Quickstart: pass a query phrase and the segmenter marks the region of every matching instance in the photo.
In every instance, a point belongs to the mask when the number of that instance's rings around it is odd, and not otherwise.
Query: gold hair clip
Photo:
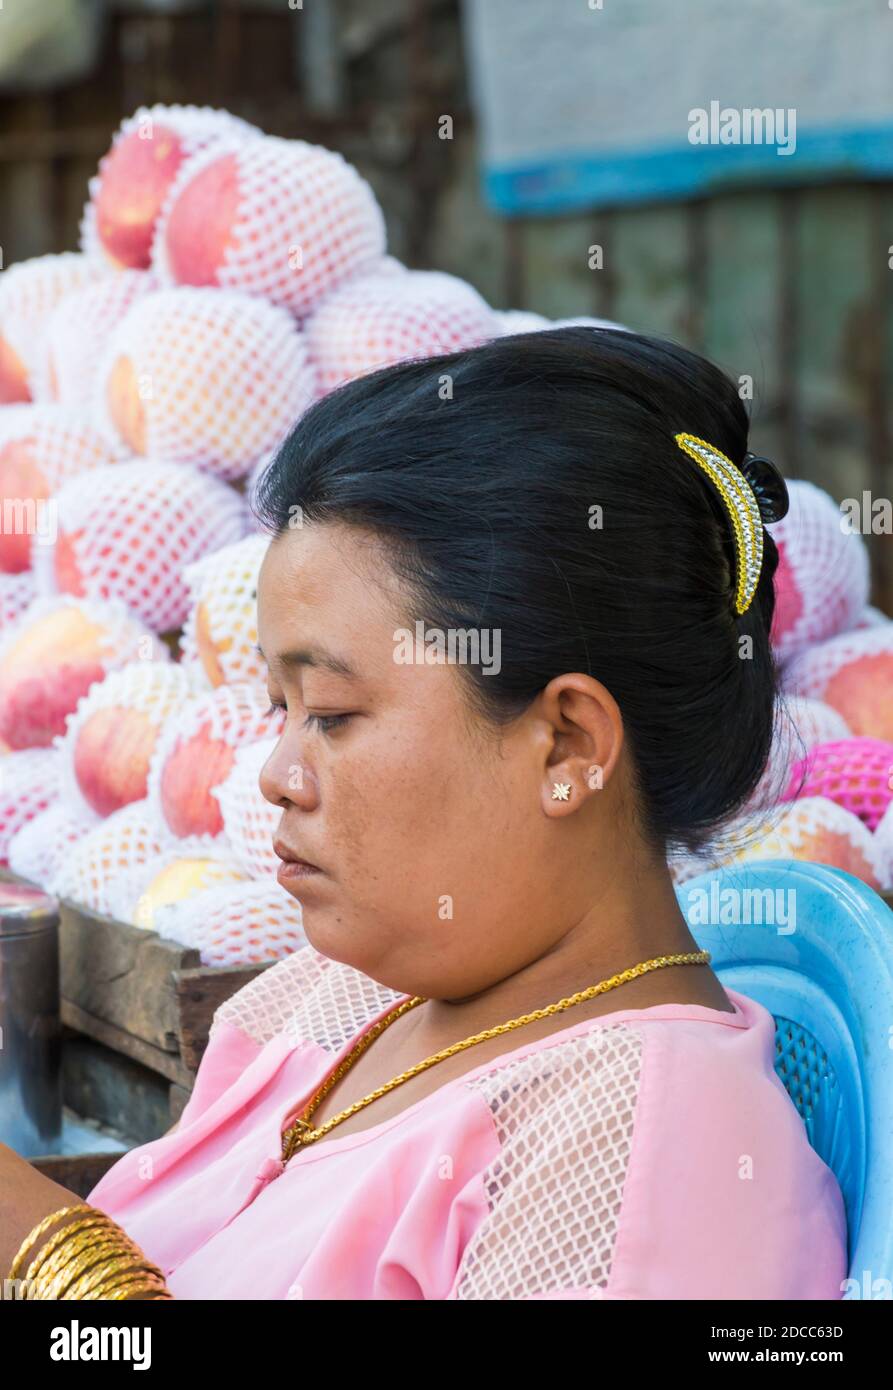
[[[728,512],[735,535],[737,562],[736,612],[741,615],[749,608],[758,585],[763,557],[763,528],[762,517],[755,493],[742,472],[725,454],[707,442],[691,434],[679,433],[674,436],[678,446],[694,460],[715,486]]]

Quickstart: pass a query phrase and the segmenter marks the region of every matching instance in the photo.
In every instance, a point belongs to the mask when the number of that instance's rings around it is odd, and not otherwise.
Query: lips
[[[280,840],[276,839],[273,843],[273,849],[277,856],[287,865],[293,865],[306,871],[320,871],[318,866],[296,854]]]

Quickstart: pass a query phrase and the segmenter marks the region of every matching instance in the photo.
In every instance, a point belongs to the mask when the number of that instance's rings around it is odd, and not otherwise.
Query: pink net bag
[[[369,185],[341,154],[303,141],[264,136],[254,140],[232,141],[202,152],[183,167],[165,205],[153,246],[153,266],[163,284],[185,284],[238,290],[283,306],[300,318],[308,313],[338,284],[377,262],[385,251],[386,235],[383,213]]]
[[[0,274],[0,404],[30,401],[43,349],[43,341],[51,313],[66,294],[109,273],[102,266],[77,253],[66,252],[58,255],[46,255],[12,265]]]
[[[779,550],[779,563],[775,578],[776,610],[771,632],[778,662],[785,663],[809,646],[852,628],[868,602],[869,568],[866,545],[860,535],[843,531],[841,511],[827,493],[805,481],[788,481],[790,507],[786,517],[768,528]]]
[[[261,740],[237,750],[231,772],[214,790],[221,809],[225,834],[238,863],[253,879],[274,880],[281,861],[273,850],[272,841],[282,816],[282,808],[274,805],[263,796],[259,784],[260,771],[278,742],[275,737]]]
[[[819,745],[794,765],[782,799],[786,801],[812,796],[826,797],[856,815],[871,831],[875,830],[893,797],[893,744],[872,738],[855,737]]]
[[[893,624],[887,624],[845,633],[805,650],[784,669],[783,678],[786,690],[822,700],[840,713],[854,734],[893,742]]]
[[[103,914],[110,915],[108,896],[110,887],[117,876],[160,855],[168,845],[159,833],[156,818],[148,813],[147,803],[143,801],[129,804],[100,822],[82,836],[71,848],[50,880],[50,892]]]
[[[255,127],[223,110],[202,107],[158,104],[140,108],[123,122],[114,136],[111,148],[100,160],[98,171],[88,182],[89,196],[81,221],[81,248],[110,267],[148,268],[157,219],[179,170],[187,160],[214,142],[227,138],[245,138],[261,134]]]
[[[58,494],[58,534],[54,546],[32,551],[40,591],[120,600],[137,617],[158,633],[181,626],[189,610],[189,595],[183,568],[221,545],[241,538],[245,525],[244,500],[230,486],[187,465],[135,459],[73,478]]]
[[[173,661],[133,661],[92,685],[68,720],[66,733],[58,743],[61,756],[61,778],[66,799],[81,809],[84,816],[95,821],[132,802],[146,799],[149,764],[164,724],[198,692],[189,672]]]
[[[156,914],[155,929],[163,936],[200,950],[202,964],[218,966],[257,965],[281,959],[308,944],[303,930],[300,904],[275,883],[253,882],[223,885],[207,890],[189,901],[160,908]]]
[[[263,685],[246,682],[220,686],[211,692],[197,697],[169,720],[157,746],[149,771],[149,801],[160,827],[187,842],[193,855],[208,849],[223,831],[223,819],[215,791],[232,770],[237,748],[282,732],[285,711],[276,710],[269,715],[269,698]]]
[[[96,822],[83,816],[63,798],[55,801],[24,824],[10,839],[8,849],[9,868],[15,873],[46,889],[62,866],[72,846],[82,838]]]
[[[211,887],[247,881],[247,875],[232,862],[227,846],[223,843],[197,857],[185,856],[176,841],[154,859],[131,867],[119,874],[109,886],[107,895],[109,915],[141,929],[156,930],[159,911],[170,904],[185,905]]]
[[[473,287],[455,276],[435,271],[408,271],[402,275],[359,275],[328,296],[304,326],[322,394],[349,380],[390,364],[410,358],[427,358],[480,344],[503,335],[494,313]]]
[[[8,573],[19,573],[31,568],[34,547],[46,549],[53,536],[54,520],[48,502],[69,479],[98,467],[109,466],[122,456],[122,450],[100,434],[86,412],[56,405],[23,405],[0,409],[0,498],[22,500],[21,523],[0,528],[0,569]]]
[[[15,624],[36,596],[36,580],[31,570],[22,573],[12,574],[0,573],[0,637]]]
[[[128,270],[105,277],[65,296],[49,318],[40,359],[35,370],[35,399],[87,409],[91,399],[97,371],[111,334],[137,299],[156,288],[156,281],[150,273],[138,270]]]
[[[303,335],[289,313],[243,294],[188,287],[154,292],[139,299],[113,333],[97,371],[93,407],[98,426],[111,438],[123,440],[133,453],[191,464],[230,482],[247,474],[258,459],[273,449],[314,399],[317,386]]]
[[[18,830],[58,798],[60,783],[60,756],[57,750],[50,748],[34,748],[5,754],[0,760],[0,860],[6,864],[10,840]]]
[[[47,746],[65,732],[67,719],[94,682],[103,680],[108,672],[136,659],[167,661],[170,651],[119,602],[79,599],[64,595],[36,598],[8,631],[0,634],[0,738],[10,749]]]
[[[246,681],[256,683],[265,681],[266,665],[255,649],[257,638],[256,618],[258,573],[270,539],[268,535],[249,535],[239,542],[223,547],[188,567],[184,573],[190,592],[190,607],[180,642],[182,664],[202,675],[209,686]]]

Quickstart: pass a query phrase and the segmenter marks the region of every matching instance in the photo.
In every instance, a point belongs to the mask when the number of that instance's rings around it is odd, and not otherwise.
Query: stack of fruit
[[[0,862],[73,901],[196,945],[207,963],[247,964],[276,958],[302,945],[300,906],[277,884],[271,842],[279,813],[261,797],[257,775],[280,729],[280,713],[268,713],[255,624],[257,574],[268,538],[258,532],[246,495],[292,425],[315,400],[353,377],[407,357],[429,357],[503,336],[555,326],[539,314],[493,310],[469,284],[442,272],[408,270],[387,252],[383,215],[369,185],[341,155],[304,142],[272,137],[221,110],[154,106],[123,122],[89,186],[79,251],[35,258],[0,275]],[[876,883],[893,878],[888,750],[893,757],[893,626],[868,609],[864,547],[858,537],[843,538],[833,502],[801,483],[797,503],[777,531],[783,554],[777,645],[809,735],[801,794],[774,833],[780,853],[831,858]],[[789,757],[780,746],[776,759],[794,796]]]
[[[789,482],[790,510],[784,520],[769,527],[779,549],[773,645],[782,678],[775,741],[768,768],[744,812],[701,857],[675,857],[671,865],[678,882],[720,863],[740,863],[761,859],[802,859],[842,868],[882,892],[893,890],[893,622],[868,604],[869,576],[866,544],[830,497],[811,483]]]

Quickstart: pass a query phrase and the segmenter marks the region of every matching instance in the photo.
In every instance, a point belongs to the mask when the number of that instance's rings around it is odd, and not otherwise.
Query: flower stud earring
[[[571,788],[571,784],[565,783],[557,782],[553,784],[552,799],[562,801],[568,801]]]

